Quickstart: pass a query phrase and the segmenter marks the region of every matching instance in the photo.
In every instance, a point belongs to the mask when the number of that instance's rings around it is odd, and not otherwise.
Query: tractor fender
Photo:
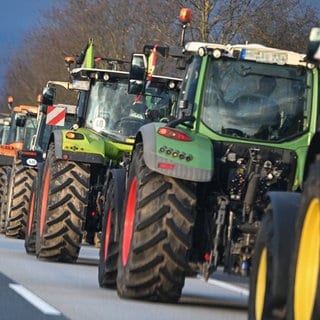
[[[198,182],[206,182],[211,181],[213,174],[213,168],[214,156],[212,141],[207,137],[194,132],[180,128],[173,129],[191,137],[191,141],[184,141],[172,139],[159,134],[158,129],[166,125],[162,123],[150,123],[141,127],[136,138],[136,143],[142,142],[144,151],[143,155],[146,166],[151,170],[171,177]]]
[[[312,138],[310,145],[308,149],[307,158],[306,156],[306,161],[304,169],[304,181],[305,181],[308,175],[310,165],[311,165],[320,154],[320,143],[319,145],[320,137],[320,131],[317,131],[315,135]]]
[[[72,131],[79,137],[74,139],[70,139],[66,137],[66,133],[72,130],[55,130],[51,139],[54,143],[55,147],[55,155],[56,159],[66,159],[72,161],[78,162],[95,163],[105,165],[106,157],[106,144],[104,138],[84,128],[81,128],[76,131]],[[110,156],[117,157],[120,153],[119,148],[112,145],[112,142],[109,142],[110,145],[108,149]],[[126,148],[130,148],[128,147],[125,145]]]
[[[122,226],[123,214],[123,209],[125,193],[126,181],[126,170],[125,168],[121,168],[119,169],[111,169],[110,171],[110,175],[114,181],[114,185],[115,213],[114,219],[113,221],[115,226],[114,229],[115,234],[114,235],[114,239],[118,239],[120,236]]]
[[[269,192],[268,195],[272,206],[273,234],[273,241],[272,245],[273,249],[272,267],[273,280],[271,286],[272,294],[275,298],[280,300],[286,297],[288,285],[288,268],[290,264],[292,250],[294,241],[296,222],[299,211],[301,193],[291,192]]]

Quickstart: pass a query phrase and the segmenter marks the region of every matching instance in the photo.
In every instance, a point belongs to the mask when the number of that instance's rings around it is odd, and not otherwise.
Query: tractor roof
[[[26,113],[24,114],[30,113],[36,115],[38,114],[39,107],[37,106],[21,105],[14,107],[13,112],[18,113]]]
[[[296,52],[268,47],[258,44],[245,44],[225,45],[212,43],[196,42],[190,42],[185,44],[185,51],[192,53],[197,53],[201,55],[212,55],[218,57],[222,55],[227,57],[232,58],[239,60],[247,60],[265,63],[285,65],[296,65],[305,66],[308,64],[305,60],[305,54],[298,53]]]
[[[88,68],[75,68],[70,72],[73,77],[78,79],[81,78],[85,80],[91,78],[95,78],[101,75],[102,76],[106,74],[112,75],[113,76],[117,76],[122,78],[127,77],[128,79],[129,72],[109,69],[108,69]]]

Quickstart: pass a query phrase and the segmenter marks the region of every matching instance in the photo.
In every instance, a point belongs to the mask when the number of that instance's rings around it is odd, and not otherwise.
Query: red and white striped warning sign
[[[48,106],[47,111],[47,116],[46,123],[47,125],[64,126],[66,114],[66,109],[63,107],[59,107],[52,105],[54,106]]]

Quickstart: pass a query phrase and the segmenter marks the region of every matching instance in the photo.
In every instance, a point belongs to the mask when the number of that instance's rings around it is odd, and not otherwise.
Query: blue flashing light
[[[239,56],[240,60],[245,60],[246,56],[246,49],[242,49],[240,53],[240,58]]]

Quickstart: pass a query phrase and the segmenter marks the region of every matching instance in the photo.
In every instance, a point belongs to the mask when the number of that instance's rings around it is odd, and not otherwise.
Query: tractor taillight
[[[157,132],[161,135],[171,139],[187,142],[193,141],[192,140],[192,138],[183,132],[167,127],[160,127]]]
[[[206,254],[205,252],[204,259],[207,263],[208,261],[209,263],[210,259],[211,256],[209,252],[207,252]]]
[[[158,168],[161,169],[171,170],[175,169],[175,165],[174,164],[166,163],[158,163]]]
[[[83,140],[84,138],[84,136],[80,133],[79,133],[72,131],[68,131],[65,135],[66,138],[76,140]]]
[[[26,156],[35,157],[37,156],[37,152],[36,151],[32,151],[22,150],[21,153],[21,155]]]

